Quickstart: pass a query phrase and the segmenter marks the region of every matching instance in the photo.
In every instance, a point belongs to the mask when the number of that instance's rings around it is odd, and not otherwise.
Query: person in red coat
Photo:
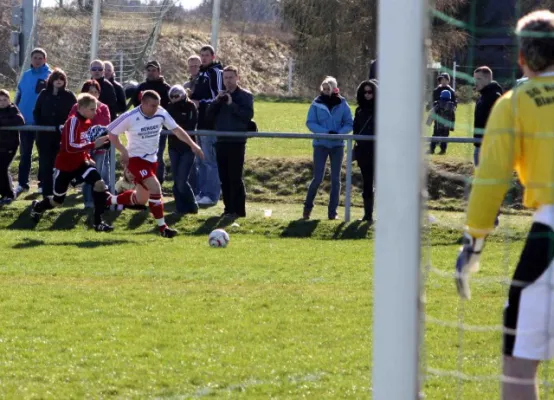
[[[96,168],[100,174],[104,182],[110,187],[110,155],[109,150],[103,149],[99,149],[91,151],[92,160],[96,163]],[[108,126],[111,121],[110,111],[107,105],[99,101],[98,101],[96,115],[91,120],[92,125]],[[98,100],[100,96],[101,92],[101,85],[95,80],[92,79],[85,82],[82,86],[81,93],[87,93],[92,95]],[[94,203],[92,193],[92,186],[85,184],[83,190],[84,204],[85,208],[94,208]],[[76,115],[77,111],[77,103],[72,109],[69,115],[72,116]]]

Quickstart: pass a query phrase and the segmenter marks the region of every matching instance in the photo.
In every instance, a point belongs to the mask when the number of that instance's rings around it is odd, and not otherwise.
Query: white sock
[[[156,219],[156,221],[159,227],[165,226],[166,225],[165,220],[165,218],[159,218],[161,219]]]
[[[112,205],[117,205],[117,196],[111,195],[110,197],[110,201]]]

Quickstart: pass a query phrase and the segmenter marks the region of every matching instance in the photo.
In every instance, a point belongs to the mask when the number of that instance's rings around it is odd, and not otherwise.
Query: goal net
[[[501,383],[507,379],[502,374],[502,339],[513,332],[503,327],[503,314],[512,277],[532,222],[532,212],[522,206],[522,187],[515,177],[501,208],[498,228],[488,237],[481,261],[481,271],[471,279],[473,298],[468,301],[459,299],[454,282],[454,267],[465,222],[465,211],[474,173],[474,106],[479,94],[475,90],[474,69],[486,65],[492,69],[494,79],[506,91],[520,83],[521,72],[517,64],[517,39],[513,32],[518,19],[532,10],[554,7],[554,1],[431,1],[429,6],[401,0],[380,1],[379,16],[379,73],[380,87],[377,152],[377,223],[375,245],[374,363],[373,368],[374,398],[398,399],[415,397],[417,393],[429,399],[500,399]],[[448,73],[449,84],[456,90],[458,103],[448,145],[438,143],[435,149],[425,140],[421,153],[436,152],[425,156],[413,154],[415,148],[421,148],[420,136],[413,134],[421,127],[423,136],[432,136],[435,117],[429,125],[422,123],[419,104],[429,105],[424,118],[428,117],[432,104],[431,93],[443,73]],[[543,362],[539,368],[538,385],[541,400],[554,398],[554,372],[552,362]],[[464,44],[447,52],[443,46],[449,41],[458,41]],[[544,340],[552,339],[554,332],[547,331]],[[403,23],[389,26],[392,19]],[[425,85],[425,96],[418,89]],[[545,132],[545,137],[551,137],[553,132]]]

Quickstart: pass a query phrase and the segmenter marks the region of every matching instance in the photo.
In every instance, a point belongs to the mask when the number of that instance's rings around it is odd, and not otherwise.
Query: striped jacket
[[[74,171],[84,163],[90,161],[90,151],[95,148],[95,144],[89,141],[87,131],[92,125],[90,120],[85,118],[77,112],[75,116],[70,117],[66,122],[62,131],[60,149],[56,158],[55,164],[55,168],[61,171]]]

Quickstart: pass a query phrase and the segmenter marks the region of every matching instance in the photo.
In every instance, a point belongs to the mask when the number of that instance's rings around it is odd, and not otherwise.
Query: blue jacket
[[[325,133],[334,132],[340,134],[347,134],[353,130],[353,122],[351,110],[346,100],[341,97],[341,102],[330,110],[321,100],[321,96],[318,96],[312,103],[308,112],[307,120],[306,124],[309,130],[313,133]],[[344,140],[313,139],[313,146],[321,146],[331,148],[333,147],[344,146]]]
[[[49,66],[46,64],[37,69],[31,67],[30,69],[24,72],[18,85],[15,103],[20,110],[25,120],[26,124],[31,125],[35,124],[33,112],[39,93],[46,88],[46,82],[48,77],[52,71]]]

